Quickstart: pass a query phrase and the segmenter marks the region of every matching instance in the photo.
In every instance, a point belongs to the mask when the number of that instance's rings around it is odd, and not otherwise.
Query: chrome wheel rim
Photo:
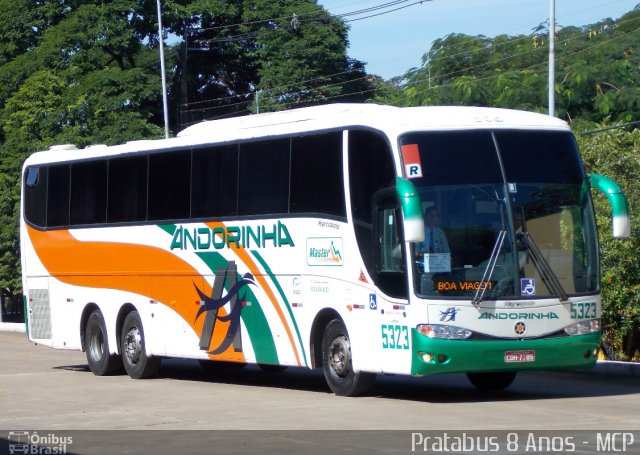
[[[350,342],[344,335],[340,335],[333,340],[329,348],[329,364],[334,373],[340,377],[345,377],[349,373],[350,367]]]
[[[124,351],[126,358],[130,364],[137,364],[140,359],[142,350],[141,333],[137,327],[131,327],[127,333],[124,339]]]

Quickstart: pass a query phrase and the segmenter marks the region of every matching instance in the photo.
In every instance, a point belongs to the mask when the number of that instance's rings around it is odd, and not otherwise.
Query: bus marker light
[[[352,305],[347,305],[347,309],[348,311],[352,311],[353,309]]]

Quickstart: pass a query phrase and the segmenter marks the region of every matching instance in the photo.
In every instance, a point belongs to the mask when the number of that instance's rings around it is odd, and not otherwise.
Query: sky
[[[433,41],[452,33],[493,37],[503,34],[510,35],[530,34],[541,22],[546,24],[550,16],[550,0],[425,0],[425,1],[394,12],[366,19],[350,22],[348,55],[367,64],[367,73],[379,75],[385,79],[401,75],[411,68],[420,66],[422,55],[428,51]],[[589,25],[607,18],[616,19],[640,4],[640,0],[555,0],[556,23],[559,27]],[[318,0],[331,14],[339,15],[387,3],[392,0]],[[398,3],[395,8],[412,4],[417,1],[409,1],[405,3]],[[346,20],[361,16],[345,16]]]

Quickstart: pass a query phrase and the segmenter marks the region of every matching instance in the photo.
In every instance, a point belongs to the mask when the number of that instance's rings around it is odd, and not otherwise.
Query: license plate
[[[525,351],[506,351],[504,358],[505,363],[513,363],[534,362],[535,360],[535,351],[531,350]]]

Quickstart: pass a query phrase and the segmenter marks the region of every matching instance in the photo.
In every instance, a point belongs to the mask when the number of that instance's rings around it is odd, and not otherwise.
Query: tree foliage
[[[161,137],[163,121],[158,45],[157,3],[152,0],[60,0],[54,1],[32,0],[17,1],[0,0],[0,174],[0,287],[14,293],[21,291],[18,241],[19,183],[22,163],[28,154],[62,142],[83,146],[97,143],[114,144],[136,139]],[[371,83],[364,76],[363,63],[347,58],[347,29],[343,21],[331,16],[313,0],[242,0],[230,2],[219,0],[162,0],[171,111],[170,117],[172,126],[220,116],[235,115],[255,110],[255,93],[262,90],[262,111],[336,100],[364,100]]]
[[[396,81],[404,93],[402,105],[483,105],[546,112],[548,92],[548,35],[542,27],[529,35],[488,37],[453,34],[434,41],[430,50],[423,56],[422,65],[409,71]],[[640,5],[614,22],[611,18],[589,26],[560,28],[556,37],[556,75],[555,94],[557,115],[569,121],[577,119],[597,121],[630,121],[640,117],[640,55],[636,45],[640,37]]]
[[[640,254],[640,212],[638,208],[640,204],[640,161],[637,154],[640,149],[640,129],[629,132],[619,129],[612,129],[595,134],[578,135],[581,151],[588,171],[613,177],[624,190],[630,202],[632,234],[630,238],[622,241],[612,237],[611,218],[609,204],[604,195],[594,192],[601,253],[604,338],[610,348],[612,356],[619,360],[640,359]],[[578,125],[580,129],[585,127]]]

